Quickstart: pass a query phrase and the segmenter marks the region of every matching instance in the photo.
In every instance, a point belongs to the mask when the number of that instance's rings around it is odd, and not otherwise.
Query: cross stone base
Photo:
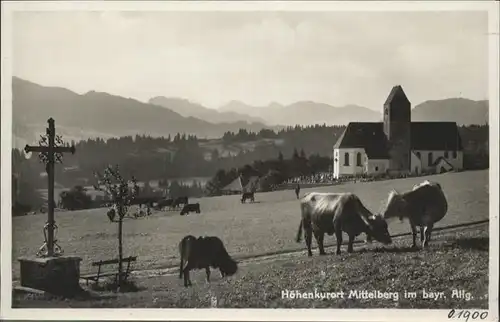
[[[80,272],[80,262],[82,259],[78,257],[62,256],[58,257],[36,258],[19,258],[21,275],[21,286],[41,290],[56,295],[68,296],[69,297],[76,295],[82,291],[79,284]]]

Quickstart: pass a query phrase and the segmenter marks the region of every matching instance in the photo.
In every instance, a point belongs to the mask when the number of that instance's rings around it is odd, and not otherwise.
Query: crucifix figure
[[[46,135],[40,137],[39,146],[32,146],[26,145],[24,149],[26,153],[33,152],[39,153],[39,158],[46,166],[46,170],[48,178],[48,219],[47,223],[44,227],[44,231],[45,241],[37,254],[39,256],[51,257],[60,255],[61,251],[60,247],[58,245],[55,252],[54,246],[55,242],[54,237],[54,231],[56,228],[54,217],[54,210],[55,206],[54,201],[54,166],[56,162],[62,162],[62,153],[67,152],[75,153],[75,147],[64,146],[61,136],[55,134],[55,124],[54,119],[50,118],[48,120],[49,127],[46,130]]]

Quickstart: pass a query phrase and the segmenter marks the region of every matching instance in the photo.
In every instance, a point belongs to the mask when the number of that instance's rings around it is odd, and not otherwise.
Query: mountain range
[[[266,124],[265,120],[258,116],[251,116],[248,114],[241,114],[235,111],[224,111],[208,108],[200,104],[181,98],[170,98],[159,96],[150,99],[147,103],[164,107],[169,109],[185,117],[193,117],[213,123],[229,123],[243,121]]]
[[[382,120],[382,113],[374,110],[356,105],[348,105],[341,107],[334,107],[328,104],[305,101],[298,102],[285,106],[278,103],[274,102],[265,107],[251,106],[239,101],[231,101],[219,109],[221,111],[234,111],[242,114],[247,114],[251,116],[259,116],[264,119],[270,124],[277,124],[292,125],[299,124],[306,125],[326,123],[328,125],[345,125],[351,122],[378,122]],[[413,121],[448,121],[455,122],[459,125],[465,125],[476,124],[480,125],[488,123],[488,113],[489,105],[487,100],[476,101],[463,98],[451,98],[440,100],[429,100],[415,106],[412,110],[411,116]],[[379,110],[382,111],[382,105]]]
[[[201,138],[211,138],[220,137],[227,131],[237,132],[241,128],[251,131],[259,131],[265,128],[276,130],[288,125],[310,125],[314,124],[343,125],[356,121],[361,122],[373,122],[382,121],[381,112],[355,105],[336,107],[327,104],[309,101],[301,101],[286,106],[275,102],[261,107],[248,105],[239,101],[231,101],[217,110],[180,98],[153,97],[146,103],[132,99],[101,92],[91,91],[84,94],[78,94],[67,89],[58,87],[47,87],[15,77],[12,80],[13,114],[13,127],[15,146],[23,146],[26,142],[35,143],[39,135],[45,132],[46,122],[49,117],[53,117],[56,121],[57,132],[63,135],[66,140],[76,140],[99,136],[105,138],[116,136],[143,134],[155,136],[166,136],[178,133],[194,134]],[[488,119],[488,101],[476,101],[460,98],[452,98],[443,100],[426,101],[412,109],[412,121],[453,121],[459,124],[486,124]]]
[[[270,124],[293,125],[299,124],[304,125],[324,124],[331,125],[346,125],[350,122],[376,122],[381,120],[381,113],[368,108],[355,105],[349,105],[341,107],[335,107],[327,104],[310,101],[300,101],[286,106],[273,102],[267,106],[263,107],[251,106],[239,101],[231,101],[218,109],[221,111],[235,111],[241,114],[247,114],[251,116],[259,116],[264,119]]]
[[[416,106],[412,111],[412,121],[450,121],[455,122],[460,125],[467,125],[474,124],[481,125],[488,124],[489,110],[489,100],[484,100],[476,101],[463,98],[448,98],[450,99],[436,100],[428,100]]]
[[[42,86],[13,76],[12,82],[13,124],[14,142],[17,147],[24,145],[26,141],[32,143],[38,140],[39,134],[43,134],[47,125],[47,120],[50,116],[56,120],[56,131],[64,136],[65,140],[78,140],[90,137],[98,137],[106,138],[120,136],[142,134],[154,136],[172,136],[178,133],[194,134],[201,138],[221,137],[227,131],[237,132],[241,128],[253,131],[259,131],[264,128],[273,128],[261,123],[254,122],[250,123],[242,119],[229,122],[212,123],[205,120],[189,116],[185,117],[170,109],[160,106],[141,102],[137,100],[100,92],[92,91],[81,95],[64,88]]]

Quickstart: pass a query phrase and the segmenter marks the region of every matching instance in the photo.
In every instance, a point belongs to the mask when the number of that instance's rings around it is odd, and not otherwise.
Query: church
[[[411,104],[401,86],[397,85],[393,87],[383,107],[383,122],[351,122],[337,141],[333,148],[333,176],[337,179],[343,176],[389,174],[414,174],[434,172],[438,173],[459,170],[463,169],[463,147],[456,122],[411,122]]]

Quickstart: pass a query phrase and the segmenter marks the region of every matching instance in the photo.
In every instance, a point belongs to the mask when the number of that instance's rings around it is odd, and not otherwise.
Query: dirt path
[[[277,259],[282,260],[306,256],[306,250],[304,246],[304,249],[294,250],[284,250],[280,252],[272,252],[254,256],[246,256],[234,257],[238,261],[238,265],[245,266],[250,264],[254,264],[270,262],[277,260]],[[177,275],[179,271],[179,267],[177,265],[168,267],[133,271],[131,275],[138,278],[143,278],[161,276],[170,276]],[[483,226],[488,227],[489,220],[483,220],[466,223],[435,228],[433,231],[435,236],[468,229],[471,227],[477,228],[479,226]],[[391,237],[397,239],[410,236],[412,234],[408,232],[409,233],[396,234]],[[331,252],[336,245],[336,243],[325,244],[325,250],[329,250]],[[365,243],[358,239],[355,243],[355,248],[357,248]]]

